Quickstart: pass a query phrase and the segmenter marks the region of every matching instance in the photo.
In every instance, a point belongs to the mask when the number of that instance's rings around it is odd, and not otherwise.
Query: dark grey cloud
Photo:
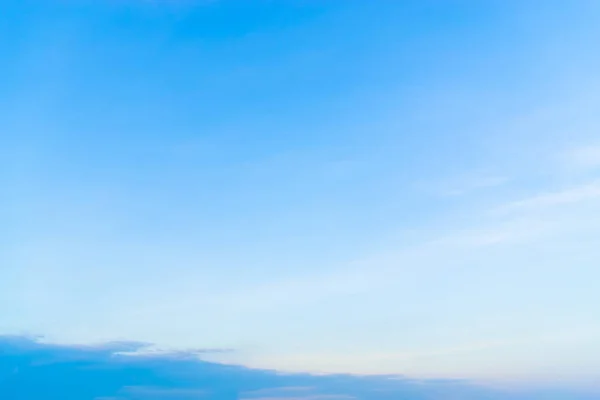
[[[204,399],[229,400],[237,399],[256,400],[350,400],[354,399],[377,400],[551,400],[600,400],[599,395],[572,392],[540,391],[526,393],[504,392],[460,381],[442,380],[414,380],[393,376],[366,376],[291,374],[202,361],[197,355],[211,350],[195,350],[191,353],[149,354],[142,356],[131,356],[126,354],[147,348],[147,344],[132,342],[109,343],[98,346],[63,346],[40,343],[33,338],[9,336],[0,337],[0,399],[19,400],[171,400]]]

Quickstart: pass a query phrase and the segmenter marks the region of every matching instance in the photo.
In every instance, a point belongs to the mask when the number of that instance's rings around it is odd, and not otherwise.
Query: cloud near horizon
[[[458,399],[462,400],[477,399],[498,400],[502,399],[527,400],[555,399],[584,400],[598,399],[593,394],[549,392],[539,391],[503,391],[457,380],[415,380],[397,376],[379,376],[291,374],[204,361],[183,353],[134,356],[121,354],[146,348],[147,344],[125,343],[114,343],[95,346],[75,346],[46,344],[27,337],[1,336],[0,341],[0,398],[15,400],[61,399],[66,400],[174,400],[193,399],[302,400],[333,400],[352,399],[385,400],[392,399],[425,400]]]

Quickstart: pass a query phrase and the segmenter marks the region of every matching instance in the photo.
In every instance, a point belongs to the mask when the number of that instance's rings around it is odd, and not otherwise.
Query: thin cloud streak
[[[568,167],[572,167],[587,170],[594,170],[600,167],[600,145],[589,145],[576,148],[568,152],[565,156],[565,162]]]
[[[523,210],[536,210],[550,207],[575,204],[590,200],[594,200],[600,197],[600,181],[594,181],[582,185],[551,192],[544,193],[520,200],[515,201],[499,207],[496,211],[503,212],[507,212]]]

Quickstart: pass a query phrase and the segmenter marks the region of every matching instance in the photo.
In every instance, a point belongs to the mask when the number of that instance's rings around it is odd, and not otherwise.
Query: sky
[[[117,341],[151,343],[153,351],[226,350],[203,353],[203,360],[250,369],[317,374],[402,375],[420,379],[459,379],[526,384],[560,383],[572,387],[596,387],[600,377],[600,145],[600,3],[589,0],[447,0],[366,1],[362,0],[138,0],[24,1],[0,0],[0,266],[0,335],[39,337],[37,346],[88,346]]]

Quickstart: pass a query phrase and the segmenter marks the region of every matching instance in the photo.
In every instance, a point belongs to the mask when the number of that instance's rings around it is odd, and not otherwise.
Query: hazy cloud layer
[[[498,391],[458,381],[429,380],[412,380],[398,377],[374,376],[286,374],[207,362],[180,354],[174,355],[164,354],[131,357],[119,353],[143,348],[144,344],[126,343],[116,343],[93,347],[46,345],[24,337],[0,337],[0,398],[15,400],[34,400],[51,399],[74,400],[141,400],[218,399],[321,400],[366,399],[380,400],[395,399],[423,400],[452,399],[486,399],[490,400],[511,399],[519,400],[552,399],[588,400],[600,398],[591,394],[549,392],[521,393]]]

